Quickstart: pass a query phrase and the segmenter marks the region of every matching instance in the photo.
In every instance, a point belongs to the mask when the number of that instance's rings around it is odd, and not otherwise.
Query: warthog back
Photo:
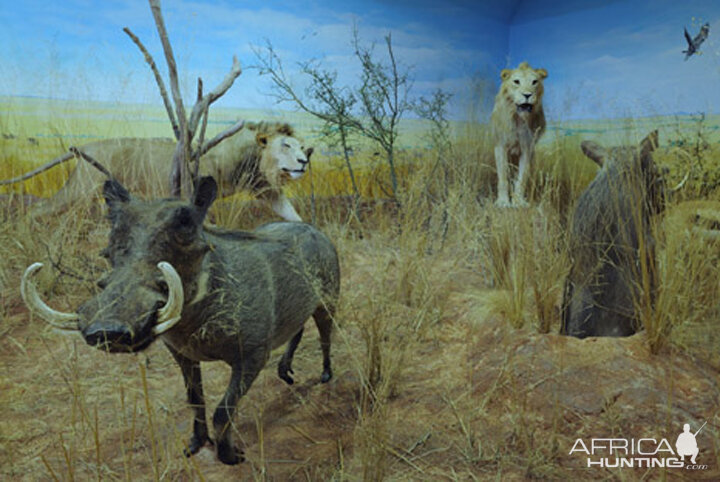
[[[652,231],[652,217],[664,209],[664,183],[653,161],[652,152],[657,144],[657,130],[645,138],[638,147],[619,147],[607,151],[595,143],[583,142],[583,151],[601,166],[600,171],[578,200],[569,234],[569,242],[572,265],[565,286],[561,333],[582,338],[589,336],[628,336],[634,334],[641,326],[639,307],[654,300],[656,286],[655,259],[655,242]]]

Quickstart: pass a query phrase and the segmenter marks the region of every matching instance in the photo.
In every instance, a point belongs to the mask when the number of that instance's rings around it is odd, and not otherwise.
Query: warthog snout
[[[168,262],[161,262],[157,264],[162,276],[162,284],[165,288],[164,294],[134,284],[124,276],[106,278],[103,282],[103,292],[97,297],[80,306],[76,313],[62,313],[47,306],[40,298],[30,277],[42,267],[42,263],[35,263],[27,269],[22,279],[21,292],[25,301],[30,307],[55,328],[70,331],[79,331],[89,345],[111,352],[134,352],[142,350],[151,344],[156,337],[169,330],[180,320],[184,299],[181,279],[173,267]]]
[[[82,330],[82,334],[86,342],[91,346],[111,352],[132,352],[141,350],[148,346],[153,340],[152,330],[144,330],[146,333],[133,333],[119,321],[115,322],[95,323]]]
[[[119,353],[138,352],[148,347],[156,339],[155,329],[157,324],[158,310],[162,308],[163,302],[157,302],[153,310],[139,319],[138,323],[131,325],[116,318],[112,318],[96,321],[81,329],[81,333],[88,345],[113,353]],[[82,316],[82,308],[79,311]]]

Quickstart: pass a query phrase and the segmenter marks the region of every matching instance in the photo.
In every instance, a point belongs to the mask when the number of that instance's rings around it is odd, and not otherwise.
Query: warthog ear
[[[652,153],[659,144],[659,139],[658,130],[654,130],[647,135],[641,142],[640,147],[640,167],[644,170],[652,170],[654,163],[652,156]]]
[[[103,188],[103,194],[107,203],[111,208],[114,203],[120,202],[125,203],[130,202],[130,194],[116,179],[105,180]]]
[[[218,188],[217,184],[214,178],[210,176],[204,176],[199,181],[193,197],[193,203],[200,215],[204,218],[205,215],[217,196]]]
[[[640,143],[641,153],[645,154],[653,152],[659,144],[659,134],[657,129],[648,134]]]
[[[587,157],[595,162],[598,166],[603,167],[605,159],[607,155],[607,151],[601,146],[595,142],[586,140],[581,143],[581,147],[582,151]]]

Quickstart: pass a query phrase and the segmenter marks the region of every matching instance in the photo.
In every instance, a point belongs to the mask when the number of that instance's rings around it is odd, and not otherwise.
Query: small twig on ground
[[[404,462],[420,473],[425,473],[425,471],[411,460],[407,457],[394,448],[389,446],[384,448],[386,451],[400,460]]]
[[[299,434],[307,439],[307,440],[316,445],[321,443],[312,437],[305,431],[295,425],[290,425],[290,428]]]
[[[418,447],[425,444],[432,434],[432,431],[427,431],[424,435],[414,442],[414,444],[404,451],[411,455],[413,451]]]
[[[57,259],[58,260],[53,259],[52,253],[48,244],[44,243],[48,258],[53,268],[62,276],[67,276],[82,282],[88,282],[92,281],[74,271],[64,267],[62,264],[62,252]]]

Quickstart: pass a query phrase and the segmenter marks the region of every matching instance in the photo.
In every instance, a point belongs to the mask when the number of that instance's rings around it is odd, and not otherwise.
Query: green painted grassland
[[[99,139],[123,137],[172,137],[172,132],[166,114],[160,105],[118,104],[0,96],[0,179],[8,179],[33,169],[66,152],[71,145],[82,145]],[[556,172],[558,158],[576,157],[581,139],[592,139],[608,145],[634,143],[654,128],[660,130],[661,144],[669,149],[677,147],[692,151],[701,134],[710,151],[716,150],[720,144],[720,116],[679,115],[605,120],[589,120],[551,123],[539,146],[540,169]],[[206,139],[242,119],[250,121],[273,120],[289,122],[316,150],[313,160],[317,171],[323,171],[328,181],[324,189],[328,195],[350,193],[350,185],[339,148],[326,144],[320,136],[321,123],[308,115],[293,111],[215,108],[211,110]],[[432,149],[427,121],[407,119],[401,123],[398,162],[401,173]],[[385,167],[377,148],[366,139],[351,139],[354,150],[352,162],[358,170],[362,194],[366,196],[382,195],[372,185],[382,174]],[[49,196],[59,188],[72,170],[75,160],[55,168],[26,182],[8,186],[0,186],[0,193],[24,193],[40,196]],[[490,149],[485,126],[464,122],[451,122],[452,142],[457,148],[474,151]],[[669,159],[673,177],[692,159]],[[295,189],[295,196],[308,191],[307,181],[303,181]],[[583,177],[592,177],[592,167],[581,166]]]
[[[165,112],[161,106],[70,101],[35,98],[11,97],[0,97],[0,179],[9,179],[44,164],[54,158],[65,153],[71,145],[78,146],[101,139],[123,137],[172,137],[172,131]],[[288,121],[309,144],[318,147],[314,159],[316,165],[339,166],[343,163],[338,149],[328,146],[319,139],[321,123],[308,115],[290,111],[235,109],[216,108],[211,110],[206,139],[224,130],[240,119],[251,121]],[[74,166],[74,160],[26,182],[0,187],[0,193],[16,192],[48,197],[61,186]],[[408,120],[403,124],[399,147],[405,149],[422,144],[426,125],[419,120]],[[370,164],[376,164],[376,149],[360,139],[352,139],[360,155],[354,161],[361,165],[365,160]]]

